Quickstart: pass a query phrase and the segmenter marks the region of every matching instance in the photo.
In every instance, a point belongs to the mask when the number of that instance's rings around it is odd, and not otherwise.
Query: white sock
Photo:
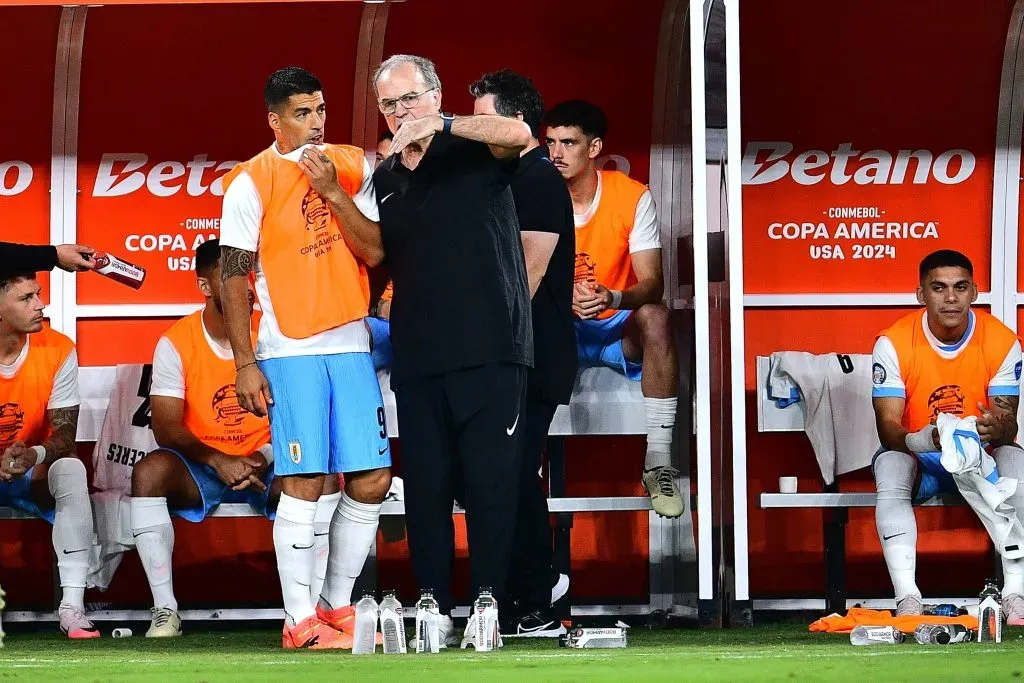
[[[883,549],[883,555],[893,583],[897,602],[910,595],[921,597],[921,593],[916,583],[916,554],[917,528],[911,499],[917,464],[915,458],[907,454],[890,451],[879,455],[874,464],[874,472],[877,494],[875,513],[877,533]]]
[[[1005,502],[1014,507],[1018,519],[1024,522],[1024,450],[1010,446],[1004,446],[996,449],[993,453],[1000,476],[1016,479],[1018,483],[1016,491]],[[1024,594],[1024,559],[1012,560],[1002,557],[1002,563],[1004,578],[1002,593],[1003,597],[1013,594]]]
[[[329,539],[331,521],[341,499],[341,492],[331,494],[321,495],[317,502],[317,507],[314,522],[314,540],[315,560],[313,580],[311,586],[311,598],[315,604],[320,597],[327,572],[328,555],[330,546]]]
[[[647,447],[645,463],[645,469],[650,469],[661,466],[669,466],[671,462],[671,450],[673,431],[675,423],[678,401],[678,397],[662,398],[651,398],[645,397],[647,436]]]
[[[338,609],[350,605],[352,592],[356,580],[361,572],[370,549],[376,538],[381,504],[369,504],[357,502],[343,492],[331,523],[330,546],[326,580],[323,588],[322,599],[330,609]]]
[[[178,611],[178,604],[174,595],[172,576],[172,555],[174,543],[174,532],[165,497],[132,497],[130,502],[132,531],[135,538],[136,547],[152,593],[154,606]]]
[[[314,544],[314,523],[317,505],[316,501],[307,501],[282,494],[277,509],[273,530],[273,537],[286,617],[290,625],[294,625],[315,614],[315,610],[310,591],[314,570],[315,559]]]
[[[48,488],[55,501],[55,519],[52,531],[52,542],[56,554],[60,584],[63,590],[62,604],[84,609],[84,593],[89,567],[90,549],[93,543],[94,526],[84,464],[75,457],[60,458],[51,464],[48,471]]]

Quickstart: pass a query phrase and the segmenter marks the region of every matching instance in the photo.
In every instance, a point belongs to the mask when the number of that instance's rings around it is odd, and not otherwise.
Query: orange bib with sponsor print
[[[0,377],[0,451],[4,450],[16,441],[21,439],[27,446],[40,445],[48,435],[48,423],[47,408],[57,373],[67,359],[74,347],[73,341],[62,334],[45,327],[41,332],[30,334],[28,352],[24,362],[15,375],[10,378]]]
[[[283,334],[296,339],[303,339],[365,317],[369,304],[369,281],[365,264],[353,255],[344,240],[339,223],[326,202],[312,187],[296,163],[283,158],[271,147],[252,159],[236,166],[224,179],[225,190],[243,169],[250,175],[261,198],[263,214],[259,240],[259,259],[277,321]],[[365,160],[362,150],[355,147],[328,145],[323,150],[335,165],[341,186],[351,197],[357,193],[362,183]]]
[[[630,234],[634,225],[637,206],[647,187],[618,171],[599,171],[601,179],[601,194],[598,206],[594,214],[586,224],[576,227],[576,255],[575,282],[588,282],[601,284],[611,290],[623,291],[637,282],[632,266],[629,245]],[[609,308],[599,314],[597,318],[606,318],[618,312]]]
[[[164,335],[173,345],[180,356],[184,375],[185,396],[184,401],[184,426],[207,445],[231,456],[248,456],[270,441],[270,429],[268,420],[244,411],[239,405],[235,389],[235,369],[232,361],[218,357],[208,343],[202,322],[202,311],[200,310],[178,321]]]
[[[988,404],[988,384],[995,376],[1017,338],[1013,332],[991,315],[982,311],[974,311],[975,327],[964,348],[953,358],[945,358],[936,351],[924,332],[921,311],[916,311],[903,317],[881,334],[892,341],[898,356],[901,376],[906,388],[906,401],[902,425],[912,432],[934,422],[940,412],[964,417],[978,414],[977,403]]]

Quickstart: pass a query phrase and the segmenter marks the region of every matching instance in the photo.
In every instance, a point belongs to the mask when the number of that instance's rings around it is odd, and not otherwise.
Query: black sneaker
[[[550,609],[537,609],[523,615],[518,621],[513,628],[509,628],[506,633],[504,629],[501,635],[508,638],[523,637],[536,637],[555,638],[566,633],[566,629],[556,617],[554,611]]]

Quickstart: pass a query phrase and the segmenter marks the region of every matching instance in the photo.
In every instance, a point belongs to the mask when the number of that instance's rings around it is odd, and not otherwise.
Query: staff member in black
[[[457,465],[464,477],[466,518],[471,564],[471,598],[485,587],[503,595],[514,532],[527,366],[533,361],[532,327],[524,257],[510,185],[520,153],[531,140],[527,124],[501,116],[454,117],[440,112],[441,86],[432,62],[419,56],[396,55],[383,62],[372,80],[380,109],[395,135],[389,155],[374,174],[385,260],[395,286],[390,316],[394,356],[391,379],[395,392],[402,443],[401,464],[405,479],[406,519],[414,573],[421,589],[432,589],[442,612],[442,638],[449,643],[458,643],[448,614],[454,606],[450,584],[455,539],[451,513],[454,496],[453,472]]]
[[[81,271],[94,269],[95,265],[90,259],[95,250],[87,246],[67,244],[58,246],[48,245],[39,246],[0,242],[0,268],[7,270],[15,268],[26,271],[48,271],[58,266],[65,271]]]
[[[577,365],[576,341],[572,309],[575,257],[575,239],[572,202],[564,180],[551,163],[539,139],[544,109],[543,98],[529,79],[508,69],[485,75],[470,86],[475,114],[497,114],[522,120],[530,126],[532,140],[523,151],[511,185],[520,227],[532,304],[534,343],[534,368],[528,371],[527,396],[524,412],[518,510],[506,599],[501,603],[502,635],[556,637],[565,631],[551,608],[555,589],[564,594],[568,587],[568,577],[560,578],[553,569],[553,547],[546,496],[537,473],[542,465],[551,422],[558,404],[568,404],[573,389]]]

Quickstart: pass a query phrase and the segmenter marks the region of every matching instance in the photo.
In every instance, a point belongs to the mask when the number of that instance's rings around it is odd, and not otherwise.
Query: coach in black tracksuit
[[[539,140],[544,101],[529,79],[507,69],[484,75],[469,88],[475,99],[475,112],[522,118],[530,127],[534,139],[522,154],[511,184],[524,246],[531,295],[534,339],[534,367],[528,371],[516,529],[506,593],[500,607],[503,635],[555,636],[562,629],[550,605],[557,574],[553,569],[552,537],[546,495],[538,473],[542,465],[549,430],[557,405],[569,403],[577,369],[576,341],[572,310],[572,296],[575,260],[575,232],[571,198],[563,178],[551,164]]]
[[[376,169],[373,178],[379,209],[384,261],[395,287],[389,320],[394,353],[391,380],[396,397],[401,444],[400,461],[405,484],[406,521],[412,562],[419,589],[432,589],[444,615],[454,607],[450,584],[454,551],[452,512],[455,470],[461,469],[466,489],[465,505],[471,569],[471,600],[482,587],[503,594],[513,538],[527,367],[533,363],[532,323],[523,252],[510,184],[530,135],[526,125],[498,116],[453,117],[440,114],[440,83],[429,60],[401,55],[384,62],[373,80],[378,103],[395,135],[393,153]]]

